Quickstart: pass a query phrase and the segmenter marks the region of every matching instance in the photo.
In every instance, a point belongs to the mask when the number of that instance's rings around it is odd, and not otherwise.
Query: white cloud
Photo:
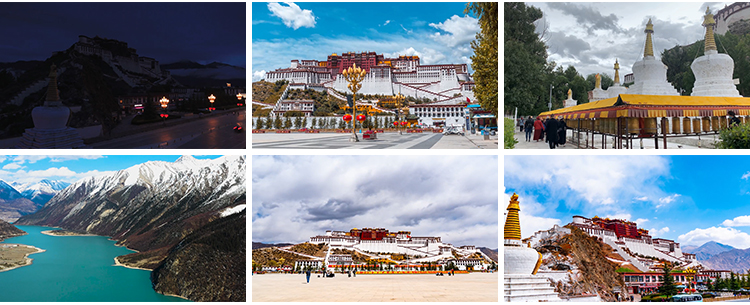
[[[711,228],[702,229],[698,228],[691,231],[678,237],[678,242],[685,244],[696,245],[701,245],[707,242],[712,241],[724,244],[730,245],[736,248],[743,249],[750,247],[750,235],[735,228],[715,227],[709,227]]]
[[[638,197],[634,198],[634,200],[639,201],[648,201],[648,197],[646,196],[641,196],[643,197]]]
[[[433,49],[427,48],[428,47],[422,48],[421,52],[411,47],[395,52],[391,53],[384,53],[384,56],[389,57],[397,57],[401,55],[408,56],[419,56],[423,64],[430,64],[439,63],[447,57],[439,52]]]
[[[32,163],[36,163],[36,162],[47,158],[47,156],[39,155],[20,155],[13,157],[13,161],[18,163],[19,164],[24,164],[25,162]]]
[[[268,8],[272,13],[272,15],[279,17],[287,27],[293,28],[295,30],[301,27],[315,28],[316,19],[311,10],[303,10],[297,5],[291,2],[283,2],[289,6],[284,6],[278,3],[269,3]]]
[[[391,21],[392,20],[386,20],[384,24],[382,26],[388,25]]]
[[[413,32],[413,31],[406,28],[401,24],[399,24],[404,31],[409,34],[412,34]]]
[[[259,71],[255,71],[253,72],[252,81],[254,82],[259,81],[263,79],[265,79],[266,75],[267,72],[265,70],[261,70]]]
[[[50,162],[61,162],[73,160],[78,160],[82,159],[93,160],[103,158],[105,157],[101,155],[57,155],[55,156],[47,156],[50,158]]]
[[[477,19],[470,16],[460,17],[455,15],[441,23],[429,23],[430,26],[448,33],[450,34],[442,34],[438,31],[430,36],[436,40],[446,44],[447,46],[452,47],[467,44],[475,38],[476,33],[480,31],[480,28]]]
[[[671,232],[670,231],[669,227],[665,227],[660,229],[652,228],[649,232],[652,237],[658,237],[669,232]]]
[[[16,163],[10,163],[2,167],[4,169],[11,170],[23,168],[24,167]]]
[[[254,156],[252,162],[252,212],[253,240],[271,242],[300,242],[329,230],[346,230],[364,227],[383,227],[393,230],[409,230],[420,236],[441,236],[444,242],[456,244],[471,244],[493,248],[498,247],[498,164],[496,156],[471,156],[469,163],[464,156]],[[446,175],[444,168],[434,164],[461,164],[462,170]]]
[[[649,221],[648,219],[640,218],[633,221],[636,223],[640,226],[641,226],[645,223]]]
[[[630,220],[631,216],[631,214],[627,213],[620,213],[618,214],[609,214],[604,217],[606,218],[615,219]]]
[[[656,206],[656,208],[660,208],[670,204],[670,203],[675,202],[677,198],[681,196],[680,194],[676,194],[672,195],[664,197],[658,199],[658,203]]]
[[[749,226],[750,226],[750,216],[745,215],[747,216],[740,216],[736,217],[732,220],[727,219],[723,223],[722,221],[722,225],[730,227]]]
[[[742,175],[741,179],[746,180],[748,180],[750,177],[750,171],[746,172],[746,173]]]

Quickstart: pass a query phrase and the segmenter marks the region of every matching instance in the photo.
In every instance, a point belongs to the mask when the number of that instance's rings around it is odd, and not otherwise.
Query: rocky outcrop
[[[13,225],[0,219],[0,241],[1,243],[4,239],[28,234],[24,231],[19,229]]]
[[[242,302],[246,301],[246,212],[244,211],[227,217],[216,220],[190,234],[177,245],[170,250],[168,255],[152,273],[152,281],[155,290],[163,294],[178,295],[196,301],[211,301],[216,302],[233,301]]]

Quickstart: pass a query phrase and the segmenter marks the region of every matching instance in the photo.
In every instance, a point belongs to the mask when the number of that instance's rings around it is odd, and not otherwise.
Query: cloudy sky
[[[498,248],[498,160],[496,156],[424,156],[252,156],[252,238],[253,242],[277,243],[281,242],[298,243],[307,241],[311,236],[324,234],[326,230],[349,230],[353,228],[382,227],[392,231],[407,230],[415,236],[440,236],[444,242],[457,246],[470,245]]]
[[[87,177],[105,175],[139,164],[151,161],[160,161],[175,162],[180,156],[174,155],[154,156],[140,155],[112,155],[108,156],[94,155],[57,155],[53,156],[35,155],[14,156],[0,155],[0,179],[10,184],[14,182],[21,183],[34,183],[44,179],[60,180],[72,183]],[[213,159],[218,156],[194,156],[198,159],[207,158]]]
[[[302,2],[296,3],[278,3],[252,2],[252,61],[253,81],[260,80],[266,72],[281,68],[288,68],[292,59],[312,59],[324,61],[333,53],[373,51],[387,56],[418,55],[424,64],[453,63],[471,63],[470,58],[473,53],[470,43],[480,29],[476,17],[463,14],[466,2],[416,3],[382,2],[376,3],[341,2],[325,3]]]
[[[537,22],[537,32],[541,33],[546,26],[546,32],[543,38],[548,46],[548,59],[566,68],[572,64],[584,77],[592,73],[605,73],[613,78],[615,58],[619,59],[621,77],[632,72],[631,68],[636,61],[642,59],[645,43],[645,27],[650,17],[654,26],[654,55],[659,58],[662,51],[678,45],[686,45],[702,39],[706,30],[701,26],[707,5],[714,14],[730,2],[722,3],[690,2],[652,3],[643,2],[625,3],[612,2],[606,3],[577,2],[575,3],[551,2],[549,3],[526,3],[541,9],[545,17]]]
[[[555,224],[564,225],[570,223],[573,215],[580,215],[590,218],[594,216],[626,219],[638,223],[639,227],[650,230],[653,237],[672,239],[682,244],[699,246],[708,241],[714,241],[743,249],[750,247],[750,211],[747,204],[750,199],[750,156],[629,156],[506,156],[504,160],[504,194],[501,202],[505,210],[513,191],[518,194],[521,207],[520,218],[524,239],[539,230],[551,228]]]
[[[44,60],[51,56],[52,52],[65,50],[78,41],[78,35],[103,37],[127,42],[129,47],[135,48],[140,56],[152,57],[164,64],[184,60],[190,60],[205,64],[215,61],[246,67],[246,6],[245,2],[225,3],[135,3],[15,3],[1,2],[0,7],[0,36],[3,40],[0,44],[0,62],[12,62],[20,60]]]

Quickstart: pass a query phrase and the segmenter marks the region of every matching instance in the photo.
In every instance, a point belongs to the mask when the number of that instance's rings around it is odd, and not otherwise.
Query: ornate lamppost
[[[164,97],[159,101],[164,112],[165,113],[160,114],[160,115],[163,119],[163,123],[165,126],[165,121],[168,116],[167,111],[167,109],[169,101],[170,100],[165,97]]]
[[[395,96],[396,102],[396,109],[400,122],[402,119],[402,115],[401,117],[402,112],[403,112],[401,108],[405,98],[399,91],[398,95]],[[397,127],[399,135],[402,135],[402,130],[400,129],[398,129],[398,125]]]
[[[212,111],[216,108],[213,107],[213,104],[215,101],[216,98],[212,93],[208,98],[211,104],[211,107],[209,107],[209,110]]]
[[[346,69],[341,73],[345,78],[345,80],[349,83],[347,87],[353,92],[352,100],[352,117],[356,116],[356,94],[361,88],[361,83],[365,76],[367,72],[366,70],[357,67],[355,63],[353,66]],[[350,138],[350,142],[357,142],[359,141],[356,134],[356,124],[354,120],[352,120],[352,137]]]
[[[236,104],[240,107],[243,106],[242,101],[243,95],[240,93],[239,93],[236,95],[238,99],[238,104]]]

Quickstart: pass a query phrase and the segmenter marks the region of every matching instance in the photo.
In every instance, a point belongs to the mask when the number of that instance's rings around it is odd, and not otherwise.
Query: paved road
[[[244,111],[238,115],[229,113],[222,115],[209,117],[178,125],[163,127],[155,125],[157,129],[115,139],[91,144],[92,148],[114,148],[118,149],[137,148],[181,148],[244,149],[246,145],[246,134],[233,132],[233,128],[238,122],[244,125],[245,117]]]
[[[449,148],[468,149],[475,149],[480,147],[467,137],[457,136],[444,136],[441,134],[427,133],[417,134],[407,134],[399,135],[396,133],[386,133],[378,134],[378,139],[374,140],[362,140],[359,133],[360,142],[349,142],[350,134],[327,133],[311,134],[303,134],[299,133],[283,134],[268,133],[266,134],[252,134],[253,140],[252,148],[257,149],[267,148],[282,149],[445,149]]]

